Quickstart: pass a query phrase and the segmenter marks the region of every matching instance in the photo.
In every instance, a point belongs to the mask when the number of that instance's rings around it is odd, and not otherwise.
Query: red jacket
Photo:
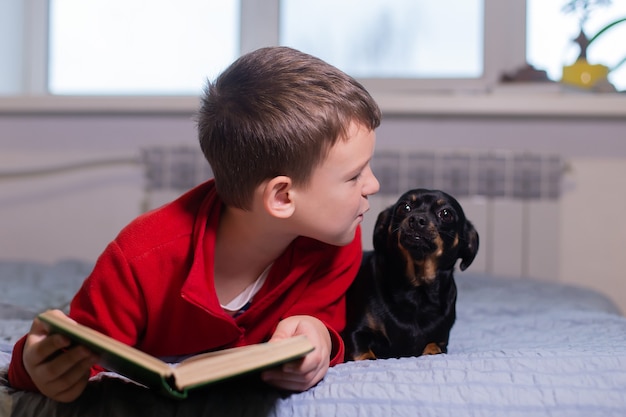
[[[223,312],[214,290],[212,257],[206,260],[202,253],[213,253],[215,238],[222,203],[215,193],[214,182],[210,181],[191,190],[170,204],[141,216],[124,228],[98,259],[94,269],[72,301],[70,315],[75,320],[157,357],[169,357],[262,342],[268,339],[281,319],[295,315],[312,315],[325,323],[330,332],[333,344],[331,366],[343,360],[344,346],[339,334],[345,324],[345,292],[358,272],[361,256],[361,237],[359,228],[353,242],[343,247],[337,247],[302,237],[296,239],[274,263],[263,286],[253,299],[251,307],[235,319]],[[22,363],[25,336],[15,345],[8,375],[10,385],[18,389],[37,390]],[[94,367],[93,374],[102,370]]]

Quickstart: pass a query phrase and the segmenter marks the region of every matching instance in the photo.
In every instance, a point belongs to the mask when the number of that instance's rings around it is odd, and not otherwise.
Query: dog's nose
[[[427,225],[428,221],[425,216],[413,216],[409,218],[409,224],[411,228],[416,229],[421,229],[425,227]]]

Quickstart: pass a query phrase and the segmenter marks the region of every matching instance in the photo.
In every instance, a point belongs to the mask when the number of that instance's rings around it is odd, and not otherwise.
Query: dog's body
[[[455,305],[457,293],[453,273],[457,259],[461,259],[460,269],[464,270],[471,264],[477,253],[479,238],[474,226],[467,220],[459,203],[451,196],[441,191],[417,189],[406,192],[401,196],[397,203],[381,212],[377,220],[374,232],[374,251],[365,253],[359,273],[347,294],[347,325],[343,335],[346,345],[346,359],[353,360],[413,356],[428,354],[446,353],[450,331],[456,319]]]

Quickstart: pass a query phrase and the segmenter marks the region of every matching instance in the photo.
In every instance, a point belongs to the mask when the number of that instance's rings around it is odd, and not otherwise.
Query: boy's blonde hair
[[[361,84],[340,70],[315,57],[287,47],[267,47],[244,55],[234,62],[213,82],[207,85],[198,117],[199,140],[201,148],[213,171],[218,194],[227,205],[245,209],[250,208],[254,189],[265,180],[281,175],[289,176],[296,185],[306,185],[314,168],[326,157],[328,151],[338,139],[347,137],[347,130],[353,121],[372,131],[379,126],[381,115],[378,106]]]

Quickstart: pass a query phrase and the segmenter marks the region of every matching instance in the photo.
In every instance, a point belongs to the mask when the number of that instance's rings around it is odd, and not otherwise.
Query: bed
[[[325,379],[308,392],[289,395],[267,387],[250,377],[198,390],[185,401],[170,400],[114,374],[102,374],[91,381],[85,393],[73,404],[58,404],[37,394],[17,391],[7,386],[6,371],[14,342],[28,330],[32,316],[37,312],[51,307],[64,308],[91,268],[90,263],[67,260],[51,264],[18,261],[0,262],[0,410],[0,416],[25,417],[65,416],[165,416],[439,416],[626,416],[626,319],[607,298],[589,290],[527,279],[507,279],[469,273],[457,274],[458,294],[458,319],[452,331],[448,355],[344,363],[330,369]]]

